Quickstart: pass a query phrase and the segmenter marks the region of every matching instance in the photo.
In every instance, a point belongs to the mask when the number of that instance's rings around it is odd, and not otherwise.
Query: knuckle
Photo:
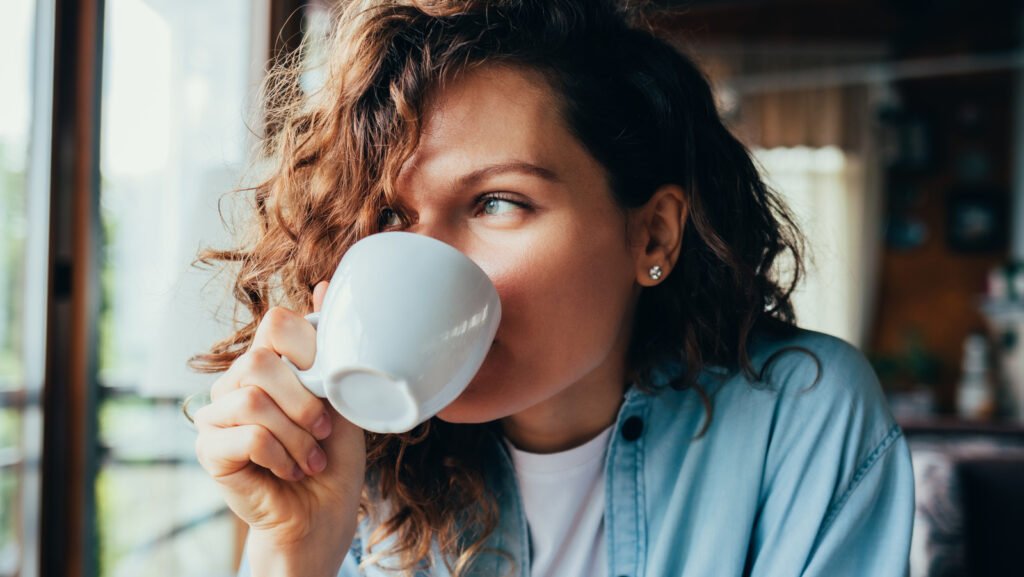
[[[322,403],[315,400],[313,400],[303,404],[299,411],[298,416],[301,422],[305,428],[311,428],[316,423],[323,413],[324,409]]]
[[[242,410],[249,413],[259,413],[266,405],[267,398],[265,392],[257,386],[251,385],[240,388],[240,401]]]
[[[252,374],[255,370],[255,364],[254,353],[261,349],[253,348],[240,355],[233,363],[232,368],[236,374],[236,379],[243,374]]]
[[[249,357],[247,361],[249,369],[253,372],[265,371],[271,367],[276,363],[280,362],[280,358],[275,352],[268,348],[264,347],[257,347],[246,353]]]
[[[209,392],[211,402],[216,400],[230,393],[236,389],[239,375],[245,373],[247,369],[247,364],[249,361],[248,352],[243,352],[235,357],[228,368],[217,376],[216,380],[211,384]]]
[[[287,308],[280,306],[274,306],[267,311],[261,324],[265,324],[267,330],[274,334],[278,334],[295,322],[295,313]]]
[[[248,443],[251,454],[268,454],[272,449],[274,440],[271,434],[264,428],[260,426],[254,426],[249,428],[248,439]]]

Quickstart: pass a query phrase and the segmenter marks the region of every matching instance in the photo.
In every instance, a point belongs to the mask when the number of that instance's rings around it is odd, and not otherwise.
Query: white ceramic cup
[[[320,311],[305,316],[317,328],[315,360],[309,370],[299,370],[288,359],[284,359],[307,389],[328,401],[339,413],[361,428],[378,433],[403,433],[434,416],[461,394],[483,364],[493,342],[502,314],[498,294],[486,273],[458,249],[431,237],[405,232],[385,232],[371,235],[350,246],[334,272]]]

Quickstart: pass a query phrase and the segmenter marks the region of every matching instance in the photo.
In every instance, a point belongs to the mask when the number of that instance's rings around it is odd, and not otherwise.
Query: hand
[[[309,392],[280,358],[283,354],[302,370],[312,365],[316,349],[315,328],[299,314],[277,306],[264,314],[248,351],[240,356],[212,386],[210,404],[199,409],[194,416],[197,429],[196,451],[200,464],[222,486],[228,506],[250,527],[250,555],[253,541],[278,552],[293,551],[308,558],[319,552],[335,556],[323,563],[340,565],[353,537],[364,476],[366,456],[363,431],[338,414],[328,403]],[[315,312],[320,310],[328,282],[317,284],[313,297]]]

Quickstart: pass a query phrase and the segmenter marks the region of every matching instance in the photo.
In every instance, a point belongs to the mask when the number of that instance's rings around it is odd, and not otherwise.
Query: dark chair
[[[1007,456],[964,460],[959,462],[957,470],[960,481],[963,511],[966,563],[973,577],[1024,575],[1024,458]]]

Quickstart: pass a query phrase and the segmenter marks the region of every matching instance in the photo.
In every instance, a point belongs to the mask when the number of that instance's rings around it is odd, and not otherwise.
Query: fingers
[[[326,455],[311,435],[293,422],[267,394],[264,390],[257,386],[244,386],[223,396],[216,402],[201,408],[195,415],[195,421],[201,435],[213,433],[212,439],[222,438],[218,430],[240,430],[241,439],[232,436],[227,442],[231,443],[215,452],[221,455],[227,454],[235,458],[242,458],[238,452],[244,445],[251,450],[261,449],[264,462],[255,462],[275,472],[283,471],[287,474],[283,478],[293,478],[292,470],[297,463],[305,475],[315,475],[326,467]],[[250,429],[253,424],[271,435],[274,440],[262,438],[263,433]],[[233,459],[227,459],[228,465],[223,467],[230,469],[231,464],[238,465]],[[284,454],[274,448],[275,444],[284,448]]]
[[[291,370],[275,352],[266,348],[252,348],[238,358],[214,384],[211,390],[211,399],[216,403],[221,397],[241,388],[249,386],[255,386],[263,390],[288,417],[320,441],[331,434],[331,419],[323,401],[307,390]]]
[[[313,309],[316,313],[321,310],[323,301],[326,294],[327,289],[329,285],[329,281],[322,281],[314,287],[313,296]]]
[[[266,312],[258,326],[250,348],[268,348],[286,357],[300,369],[308,369],[312,364],[315,356],[316,344],[316,332],[311,323],[304,319],[302,315],[283,307],[273,307]]]
[[[259,425],[245,425],[226,429],[208,428],[200,433],[196,441],[196,454],[201,465],[214,478],[227,477],[247,467],[251,462],[269,470],[279,478],[296,481],[304,478],[303,471],[289,456],[282,444],[265,428]]]
[[[211,388],[211,403],[193,415],[199,432],[195,449],[202,465],[215,477],[223,477],[246,468],[250,462],[266,468],[282,479],[294,480],[323,471],[326,467],[326,454],[317,442],[331,435],[332,418],[323,401],[307,390],[280,356],[285,356],[299,368],[307,369],[315,358],[316,334],[314,327],[299,314],[282,307],[273,307],[262,318],[247,352],[239,356]],[[314,310],[321,308],[328,283],[324,281],[315,286],[313,297]]]

